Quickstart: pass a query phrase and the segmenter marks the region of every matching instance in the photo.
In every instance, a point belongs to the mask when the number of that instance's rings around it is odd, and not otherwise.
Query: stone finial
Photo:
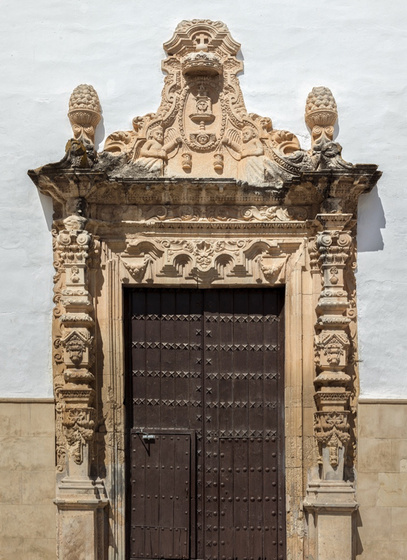
[[[86,140],[94,144],[95,129],[101,118],[101,108],[97,92],[91,85],[81,84],[74,89],[69,101],[69,109],[68,116],[73,130],[74,138],[78,140]]]
[[[319,86],[312,89],[307,98],[305,112],[305,121],[312,132],[312,144],[328,141],[332,141],[333,137],[334,127],[338,117],[337,106],[334,98],[330,89],[323,86]]]

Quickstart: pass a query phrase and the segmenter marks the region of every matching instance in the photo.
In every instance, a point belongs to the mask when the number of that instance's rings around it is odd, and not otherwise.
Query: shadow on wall
[[[363,528],[363,524],[360,513],[360,510],[357,510],[354,521],[356,528],[356,536],[355,540],[356,556],[360,556],[363,552],[363,547],[361,537],[359,531],[360,528]]]
[[[106,133],[104,124],[103,111],[101,108],[101,113],[102,113],[100,122],[98,124],[95,131],[95,150],[98,151],[103,149],[102,143],[105,137]]]
[[[371,252],[383,250],[384,246],[382,235],[380,230],[386,228],[386,222],[383,207],[379,196],[377,187],[374,187],[370,193],[360,196],[358,210],[358,221],[357,244],[358,252]]]
[[[47,225],[48,231],[52,231],[53,217],[53,205],[51,197],[41,194],[37,189],[37,192],[41,205],[46,223]]]

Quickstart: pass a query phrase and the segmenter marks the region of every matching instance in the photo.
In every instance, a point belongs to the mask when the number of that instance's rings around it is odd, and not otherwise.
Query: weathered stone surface
[[[49,560],[56,558],[56,545],[55,524],[56,508],[53,502],[55,495],[55,441],[54,404],[52,400],[45,402],[35,401],[27,402],[16,400],[12,401],[0,402],[0,524],[1,528],[0,543],[0,557],[6,560],[18,557]]]

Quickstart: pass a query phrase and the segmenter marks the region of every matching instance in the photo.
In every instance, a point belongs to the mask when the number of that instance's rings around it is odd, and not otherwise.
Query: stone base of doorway
[[[355,496],[355,490],[351,483],[336,481],[318,481],[309,483],[307,490],[307,495],[304,501],[304,508],[308,515],[308,549],[306,557],[313,560],[354,560],[354,514],[358,507]]]
[[[57,490],[58,496],[55,501],[57,508],[57,560],[104,560],[107,556],[107,526],[106,507],[108,503],[104,489],[103,482],[99,480],[93,482],[90,478],[74,479],[67,477],[59,482]]]

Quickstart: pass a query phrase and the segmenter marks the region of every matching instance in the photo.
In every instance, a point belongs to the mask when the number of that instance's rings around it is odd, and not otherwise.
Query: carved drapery
[[[124,285],[178,286],[208,288],[212,286],[286,286],[287,328],[291,329],[286,355],[287,390],[286,455],[287,494],[291,504],[287,513],[288,543],[292,559],[304,558],[302,506],[308,469],[312,473],[305,505],[309,513],[329,506],[319,497],[334,489],[343,511],[355,509],[354,491],[350,482],[355,442],[352,402],[357,391],[355,286],[354,277],[357,197],[373,188],[380,175],[375,165],[352,165],[341,158],[342,147],[333,140],[338,107],[328,87],[314,87],[306,102],[305,119],[311,130],[312,148],[304,151],[293,133],[274,129],[270,118],[247,112],[237,76],[243,65],[236,57],[239,47],[223,23],[197,20],[180,23],[172,39],[164,45],[168,58],[162,63],[166,75],[161,104],[156,113],[133,118],[133,130],[111,133],[101,154],[94,151],[94,134],[101,112],[98,96],[92,86],[80,85],[73,92],[68,115],[74,132],[62,161],[28,172],[42,193],[52,196],[54,203],[55,308],[54,317],[54,383],[56,396],[58,495],[59,512],[93,511],[105,505],[103,485],[109,490],[111,511],[110,558],[120,558],[124,553],[124,406],[122,309],[121,290]],[[314,434],[302,430],[302,383],[314,385]],[[104,531],[93,524],[95,546],[92,558],[105,558],[99,534]],[[307,438],[315,442],[305,451]],[[70,526],[62,516],[61,527]],[[61,557],[66,558],[62,542]]]

